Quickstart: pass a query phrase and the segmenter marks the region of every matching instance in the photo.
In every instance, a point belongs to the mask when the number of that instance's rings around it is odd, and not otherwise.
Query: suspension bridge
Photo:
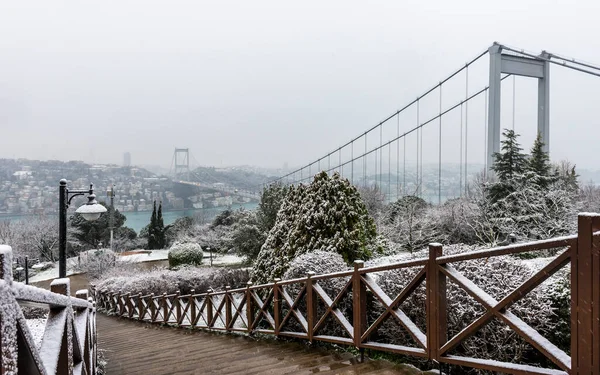
[[[487,173],[492,165],[494,152],[500,152],[501,126],[515,128],[516,116],[516,76],[537,80],[537,128],[547,153],[550,149],[550,72],[553,65],[596,78],[600,77],[600,66],[546,51],[536,54],[497,43],[490,47],[480,53],[426,91],[364,132],[305,165],[267,183],[297,184],[309,182],[319,171],[336,172],[358,186],[377,186],[391,201],[408,194],[420,196],[432,203],[441,203],[448,199],[461,197],[468,193],[470,181],[479,173]],[[502,121],[501,114],[508,112],[502,110],[502,86],[512,77],[512,119]],[[529,105],[525,100],[518,105]]]
[[[174,372],[169,360],[181,358],[180,373],[198,373],[197,351],[192,347],[196,334],[181,340],[182,331],[149,331],[144,324],[151,323],[250,335],[257,334],[314,342],[319,341],[354,347],[362,353],[367,349],[419,357],[432,363],[457,365],[512,374],[600,374],[600,290],[597,281],[600,268],[600,214],[579,214],[577,235],[453,255],[444,255],[442,245],[431,244],[427,258],[367,268],[358,260],[352,270],[324,275],[309,273],[306,277],[232,289],[146,296],[111,290],[92,290],[93,301],[85,291],[77,291],[77,298],[69,298],[69,281],[52,282],[52,293],[14,283],[11,272],[12,256],[10,247],[0,247],[0,292],[2,296],[1,374],[20,368],[31,374],[60,373],[94,373],[96,346],[96,307],[136,323],[105,317],[98,319],[98,336],[103,347],[112,356],[114,373],[131,373],[121,366],[149,364],[142,373]],[[501,116],[501,84],[510,77],[520,76],[538,79],[537,130],[550,151],[550,66],[555,65],[600,78],[600,66],[548,52],[534,54],[496,43],[427,91],[365,132],[306,165],[267,183],[297,184],[307,182],[319,171],[337,172],[357,185],[378,185],[390,196],[411,193],[432,197],[440,203],[446,198],[465,195],[476,165],[469,147],[477,142],[484,144],[482,170],[487,173],[500,146]],[[508,309],[555,273],[570,264],[571,323],[570,352],[561,349]],[[452,266],[458,262],[558,248],[563,249],[561,253],[514,290],[497,300]],[[498,320],[533,347],[551,364],[549,368],[451,354],[454,349],[493,319]],[[281,349],[251,347],[231,361],[229,352],[216,363],[210,348],[202,354],[207,370],[218,372],[247,372],[246,360],[260,353],[259,370],[320,372],[317,353],[289,347]],[[453,282],[484,308],[485,313],[456,334],[448,335],[448,312],[452,307],[447,300],[447,281]],[[46,304],[51,312],[40,346],[36,346],[20,309],[22,303]],[[443,173],[445,131],[454,121],[459,125],[459,143],[450,145],[460,153],[457,169],[458,184],[453,184]],[[377,273],[416,267],[416,274],[396,296],[389,296],[378,284]],[[400,325],[413,342],[412,346],[381,341],[376,332],[387,319]],[[426,288],[422,322],[415,322],[402,311],[402,305],[421,285]],[[355,368],[356,362],[326,356],[326,373],[361,373],[365,368]],[[471,72],[485,56],[489,57],[489,82],[482,87],[471,87]],[[182,183],[208,184],[193,180],[189,168],[189,149],[188,162],[175,161],[175,176]],[[459,99],[448,102],[444,95],[449,85],[461,75],[465,78]],[[230,339],[202,337],[204,350],[214,344],[228,350]],[[330,296],[321,285],[336,279],[342,287]],[[142,345],[146,336],[161,345],[146,346],[154,356],[148,360]],[[424,157],[433,146],[438,162],[428,166]],[[485,125],[478,142],[473,137],[473,122]],[[289,357],[302,356],[302,364],[279,360],[282,354]],[[382,308],[369,310],[367,295],[380,302]],[[425,113],[425,103],[434,101],[436,113]],[[341,311],[340,306],[345,301],[351,304],[349,317]],[[408,152],[417,157],[409,166]],[[388,367],[384,373],[404,373]],[[472,108],[482,104],[482,114]],[[400,130],[404,124],[413,124],[407,130]],[[515,101],[513,80],[513,127]],[[331,323],[334,327],[324,334]]]

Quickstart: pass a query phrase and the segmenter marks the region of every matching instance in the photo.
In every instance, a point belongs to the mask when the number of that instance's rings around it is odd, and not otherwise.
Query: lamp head
[[[98,219],[102,213],[106,212],[108,210],[104,206],[98,203],[95,198],[96,198],[95,194],[90,194],[88,197],[88,202],[77,209],[76,212],[80,214],[85,220],[90,221],[94,221]]]

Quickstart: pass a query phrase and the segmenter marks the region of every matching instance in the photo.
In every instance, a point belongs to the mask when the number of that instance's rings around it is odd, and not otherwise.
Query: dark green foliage
[[[542,141],[540,132],[538,134],[533,145],[527,167],[528,172],[532,173],[533,182],[541,188],[545,189],[549,187],[550,184],[556,180],[556,175],[552,169],[548,153],[543,150],[544,143]]]
[[[141,232],[147,233],[148,243],[147,247],[149,250],[158,249],[163,249],[166,244],[165,238],[164,227],[162,216],[162,204],[160,204],[159,208],[157,213],[156,201],[154,201],[153,206],[153,211],[151,217],[150,223],[147,227],[147,231],[145,229]]]
[[[392,222],[400,215],[405,215],[410,212],[417,214],[422,213],[426,210],[429,205],[425,200],[419,197],[412,195],[407,195],[400,198],[395,202],[391,203],[388,207],[386,211],[385,220],[388,222]]]
[[[253,272],[253,278],[259,282],[269,281],[276,277],[281,277],[288,267],[290,261],[301,254],[318,250],[338,252],[348,264],[358,259],[366,260],[370,258],[375,248],[376,228],[373,220],[369,215],[357,189],[337,173],[330,177],[327,173],[322,172],[315,176],[311,185],[300,185],[296,187],[290,187],[287,195],[278,213],[275,225],[271,230],[258,256]]]
[[[259,224],[262,230],[267,233],[272,229],[275,224],[277,214],[289,189],[284,185],[278,182],[264,188],[261,196],[261,200],[258,207],[258,211],[257,215]]]
[[[256,259],[266,238],[266,232],[263,231],[258,221],[257,216],[254,212],[244,211],[244,215],[240,215],[240,217],[234,225],[231,235],[230,245],[238,255],[245,257],[249,261]]]
[[[216,227],[223,226],[230,226],[235,223],[235,219],[233,215],[234,211],[230,209],[227,209],[221,212],[216,216],[211,224],[211,229],[215,229]]]
[[[103,214],[95,221],[89,221],[84,219],[80,214],[76,213],[70,217],[71,226],[76,229],[70,233],[86,247],[97,248],[99,244],[108,245],[110,242],[110,215],[114,213],[114,235],[116,239],[122,235],[128,238],[132,236],[131,231],[136,232],[131,229],[123,226],[127,217],[112,207],[108,206],[103,202],[99,203],[107,208],[107,212]]]
[[[498,182],[490,186],[489,191],[489,195],[494,202],[506,197],[516,190],[517,186],[523,179],[523,175],[528,165],[526,155],[521,152],[523,150],[518,142],[519,135],[509,129],[505,129],[503,133],[504,138],[502,141],[502,152],[494,154],[494,163],[491,168],[495,173],[499,180]]]
[[[162,214],[162,201],[159,205],[157,216],[156,227],[157,245],[159,249],[162,249],[166,247],[165,229]]]

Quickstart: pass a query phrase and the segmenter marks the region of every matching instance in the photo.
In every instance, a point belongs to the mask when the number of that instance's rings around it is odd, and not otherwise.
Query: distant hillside
[[[213,183],[222,183],[226,185],[241,189],[252,190],[264,183],[265,183],[277,177],[255,172],[243,167],[230,167],[226,168],[204,167],[199,167],[192,171],[192,173],[195,177],[195,179],[204,183],[212,184]]]

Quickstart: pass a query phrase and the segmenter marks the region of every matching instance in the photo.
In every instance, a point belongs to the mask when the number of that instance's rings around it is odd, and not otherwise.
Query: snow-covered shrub
[[[319,250],[313,252],[302,254],[290,262],[289,267],[283,276],[282,280],[306,277],[308,272],[312,271],[317,275],[349,270],[349,268],[340,254]],[[350,277],[342,277],[315,281],[333,301],[337,295],[347,283]],[[329,321],[316,333],[322,335],[347,336],[342,328],[337,321],[333,322]],[[349,289],[346,296],[341,299],[337,306],[348,319],[352,322],[352,306],[351,289]],[[287,292],[294,299],[300,291],[301,284],[291,284],[284,287]],[[322,316],[325,312],[325,305],[318,302],[317,311],[317,316]],[[301,332],[303,328],[294,321],[289,322],[295,331]],[[299,303],[298,309],[304,314],[306,311],[306,305],[305,300]],[[284,303],[284,310],[283,315],[287,314],[288,306]]]
[[[502,256],[454,263],[450,265],[498,301],[518,287],[535,272],[520,259],[509,256]],[[451,354],[513,362],[523,362],[545,364],[524,341],[513,331],[495,319],[471,337],[460,344]],[[558,323],[552,301],[552,295],[549,291],[555,283],[551,281],[530,292],[513,306],[509,310],[544,336],[550,339]],[[484,313],[485,309],[448,277],[447,282],[447,309],[448,334],[451,338]],[[380,273],[377,283],[393,300],[418,272],[418,268],[410,268]],[[422,331],[426,332],[426,317],[425,313],[426,290],[422,284],[400,307]],[[378,332],[378,340],[390,343],[415,346],[413,339],[390,318]],[[458,245],[444,247],[444,255],[455,254],[475,250],[471,247]],[[428,256],[428,251],[421,251],[411,256],[397,256],[392,260],[401,261],[413,257],[423,258]],[[370,316],[372,322],[384,309],[376,302]]]
[[[198,265],[202,264],[203,252],[201,248],[197,243],[189,242],[175,242],[171,247],[168,255],[169,267],[173,268],[182,265]]]
[[[321,250],[340,253],[346,263],[359,259],[369,259],[372,255],[375,246],[376,228],[373,220],[369,215],[358,191],[347,180],[340,177],[337,173],[330,177],[327,173],[322,172],[316,176],[311,184],[291,187],[277,215],[276,221],[259,253],[253,272],[253,280],[259,282],[267,282],[284,274],[292,260],[299,255],[316,250]]]
[[[150,293],[159,294],[166,293],[170,294],[179,291],[183,294],[188,294],[192,288],[198,293],[205,293],[208,289],[221,290],[228,285],[234,288],[245,286],[249,278],[249,272],[243,269],[208,268],[184,267],[177,270],[157,269],[146,271],[139,271],[132,275],[131,270],[117,270],[107,273],[106,277],[96,283],[96,290],[107,290],[115,292],[121,291],[125,293],[141,293],[145,295]]]
[[[89,279],[97,279],[109,270],[116,267],[116,261],[115,254],[109,249],[100,249],[96,250],[92,250],[81,252],[79,255],[79,267],[82,272],[86,272]]]
[[[423,199],[413,196],[406,196],[401,198],[397,201],[389,205],[385,215],[379,222],[379,230],[381,234],[399,247],[409,251],[415,251],[422,248],[432,242],[446,242],[441,226],[438,222],[437,210],[428,205]]]

